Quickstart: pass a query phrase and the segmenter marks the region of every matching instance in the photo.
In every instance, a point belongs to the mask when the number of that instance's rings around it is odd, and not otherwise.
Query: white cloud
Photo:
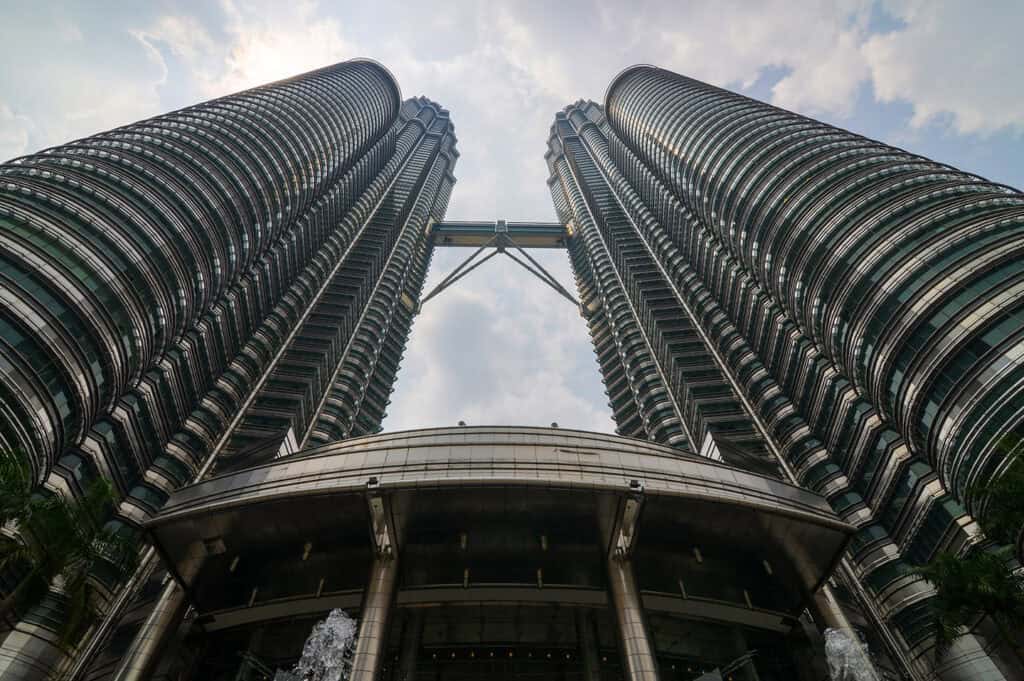
[[[148,28],[135,33],[159,59],[159,46],[164,45],[175,56],[184,62],[191,77],[196,80],[199,92],[208,97],[220,96],[308,71],[357,56],[353,45],[343,37],[341,26],[337,20],[318,16],[319,3],[305,0],[284,5],[273,2],[240,2],[222,0],[223,25],[218,27],[226,36],[226,40],[213,39],[206,26],[191,15],[162,15]]]
[[[803,54],[798,66],[773,87],[772,103],[781,107],[806,113],[824,112],[847,116],[851,113],[856,100],[858,87],[867,75],[867,69],[859,52],[859,44],[864,35],[862,27],[831,32],[829,36],[832,47],[823,51],[816,59],[808,53]]]
[[[564,98],[568,92],[572,92],[574,85],[570,77],[569,62],[548,44],[539,40],[526,20],[516,15],[506,7],[494,6],[494,12],[487,19],[488,25],[492,27],[496,44],[504,60],[511,66],[521,72],[529,74],[532,83],[543,93],[558,98]]]
[[[32,126],[31,122],[27,117],[16,115],[6,103],[0,102],[0,161],[10,159],[28,152],[29,133]]]
[[[193,75],[197,77],[212,67],[206,61],[217,54],[217,46],[204,25],[197,18],[187,15],[164,15],[157,18],[152,27],[134,30],[132,34],[145,46],[150,57],[162,63],[163,59],[158,48],[154,43],[165,43],[172,53],[201,71]]]
[[[773,104],[812,112],[828,112],[844,115],[850,112],[858,85],[868,74],[858,47],[865,37],[870,3],[863,0],[793,2],[789,0],[774,0],[753,4],[739,0],[726,0],[721,2],[674,6],[669,13],[661,6],[652,9],[635,30],[641,31],[652,26],[663,26],[655,31],[665,56],[654,54],[652,62],[719,86],[738,85],[749,88],[768,66],[786,69],[788,73],[773,89]]]
[[[472,425],[499,424],[547,425],[554,421],[565,427],[612,432],[614,427],[601,388],[585,322],[571,305],[509,260],[499,256],[429,302],[416,320],[385,428],[394,429],[455,424],[461,419]],[[465,249],[438,249],[427,286],[431,286],[470,252]],[[564,284],[570,283],[566,255],[560,251],[537,254],[545,266]]]
[[[886,3],[887,10],[907,25],[903,30],[871,37],[862,48],[869,66],[876,94],[881,101],[909,100],[913,107],[912,126],[919,127],[944,114],[951,114],[956,132],[988,134],[1006,127],[1024,131],[1024,78],[1021,74],[1020,26],[1024,23],[1024,5],[1019,2],[1002,5],[990,2],[970,3],[957,0],[894,0]]]
[[[342,35],[340,23],[333,19],[316,17],[318,4],[309,0],[284,4],[274,2],[240,5],[230,2],[225,3],[228,15],[227,31],[234,41],[226,60],[226,69],[219,77],[211,80],[207,87],[211,92],[223,94],[273,81],[327,65],[356,56],[353,47]]]
[[[66,17],[58,16],[54,28],[54,37],[60,43],[69,43],[78,42],[84,39],[83,33],[80,28]]]
[[[34,12],[27,7],[14,6],[5,16],[5,22],[0,23],[0,43],[3,47],[0,92],[4,93],[8,108],[0,125],[4,156],[51,146],[158,113],[160,109],[158,92],[159,77],[148,60],[138,58],[137,44],[125,30],[111,30],[108,25],[97,27],[87,26],[72,12]],[[96,41],[97,30],[103,38]]]

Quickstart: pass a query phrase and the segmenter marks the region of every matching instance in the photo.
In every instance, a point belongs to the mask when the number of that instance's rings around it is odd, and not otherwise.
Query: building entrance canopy
[[[209,629],[324,609],[327,596],[336,604],[357,605],[375,548],[402,555],[397,601],[401,605],[456,601],[605,603],[606,578],[602,556],[621,552],[633,555],[646,607],[785,631],[832,568],[853,528],[837,519],[821,497],[802,489],[644,441],[571,430],[511,427],[463,427],[391,433],[340,442],[180,489],[148,526],[156,544]]]

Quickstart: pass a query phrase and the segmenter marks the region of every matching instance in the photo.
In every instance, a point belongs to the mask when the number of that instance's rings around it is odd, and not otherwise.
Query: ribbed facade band
[[[249,465],[306,446],[379,431],[430,258],[429,223],[442,219],[454,184],[455,136],[447,111],[423,98],[402,101],[397,85],[385,68],[368,61],[350,61],[164,115],[5,163],[0,173],[0,448],[25,453],[38,480],[50,489],[78,495],[96,475],[110,479],[121,501],[113,526],[129,531],[160,509],[171,491],[193,480],[213,453],[219,469]],[[62,597],[58,592],[26,614],[0,650],[0,673],[41,675],[56,656],[49,643],[61,615]]]
[[[673,445],[689,439],[694,450],[742,466],[771,472],[773,460],[801,484],[826,496],[839,515],[860,528],[848,551],[850,589],[889,636],[889,652],[921,678],[1005,678],[971,636],[963,638],[937,669],[933,665],[929,587],[910,571],[943,550],[957,550],[979,539],[978,528],[961,502],[969,485],[999,473],[1024,431],[1024,196],[1012,189],[798,115],[653,67],[634,67],[620,74],[608,89],[606,106],[580,101],[557,115],[548,144],[549,183],[557,212],[573,232],[571,255],[618,432]]]

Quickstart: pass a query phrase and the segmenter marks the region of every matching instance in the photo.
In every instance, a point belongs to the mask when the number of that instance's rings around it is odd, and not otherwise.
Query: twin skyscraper
[[[361,613],[354,676],[363,679],[465,678],[465,674],[600,679],[691,679],[716,668],[735,679],[820,679],[816,626],[853,629],[865,635],[880,678],[963,680],[1020,678],[984,624],[935,659],[930,585],[913,572],[941,552],[964,552],[986,540],[972,514],[971,486],[1003,475],[1024,441],[1024,194],[918,156],[653,66],[630,67],[612,81],[603,104],[580,100],[555,115],[545,153],[560,245],[567,249],[619,437],[537,428],[465,428],[378,434],[456,178],[456,136],[448,111],[424,97],[403,100],[392,76],[377,63],[356,59],[96,135],[0,164],[0,448],[26,462],[40,493],[82,497],[96,478],[110,481],[117,499],[106,527],[139,539],[143,561],[126,585],[96,574],[96,616],[69,648],[56,645],[64,595],[55,581],[48,596],[19,608],[0,649],[0,677],[41,679],[256,678],[299,653],[312,618],[340,605]],[[8,594],[28,566],[5,564],[0,586]],[[529,248],[529,234],[501,221],[502,238]]]

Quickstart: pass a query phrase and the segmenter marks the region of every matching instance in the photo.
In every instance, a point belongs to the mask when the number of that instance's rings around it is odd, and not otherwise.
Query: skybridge
[[[450,221],[433,223],[432,230],[435,246],[470,247],[478,247],[489,245],[496,237],[506,243],[513,243],[523,248],[566,248],[568,239],[571,233],[565,224],[550,222],[510,222],[503,220],[495,221]]]
[[[495,256],[504,254],[578,308],[585,317],[586,311],[572,293],[558,282],[538,261],[529,254],[527,249],[540,249],[567,248],[572,232],[570,228],[562,223],[542,222],[513,222],[499,220],[495,221],[453,221],[433,223],[430,228],[434,246],[476,248],[471,254],[419,301],[419,310],[427,302]]]

